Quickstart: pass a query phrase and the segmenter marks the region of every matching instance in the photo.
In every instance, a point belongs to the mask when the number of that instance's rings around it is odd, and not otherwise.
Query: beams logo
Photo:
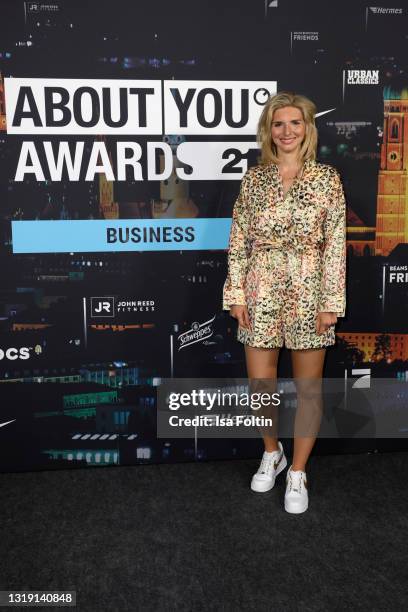
[[[408,284],[408,265],[391,265],[388,269],[388,273],[387,278],[388,284]]]

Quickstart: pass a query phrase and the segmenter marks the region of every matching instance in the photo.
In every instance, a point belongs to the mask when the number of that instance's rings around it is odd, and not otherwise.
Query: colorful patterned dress
[[[331,166],[308,158],[304,164],[301,177],[295,180],[284,197],[282,178],[277,165],[273,163],[251,167],[242,178],[239,195],[234,205],[228,255],[228,273],[223,290],[223,309],[229,309],[232,304],[247,305],[251,324],[251,331],[238,327],[237,340],[253,347],[274,348],[284,346],[291,349],[321,348],[335,344],[334,325],[320,335],[316,333],[316,317],[318,312],[335,312],[339,318],[345,315],[346,230],[346,204],[339,172]]]

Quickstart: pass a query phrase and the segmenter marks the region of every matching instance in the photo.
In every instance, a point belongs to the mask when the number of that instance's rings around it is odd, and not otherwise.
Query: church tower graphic
[[[408,88],[403,88],[399,93],[387,87],[384,93],[384,120],[383,141],[381,147],[381,160],[378,180],[375,249],[375,254],[386,256],[399,244],[408,242]]]
[[[109,181],[104,173],[99,174],[99,210],[102,219],[119,219],[119,204],[114,199],[114,185],[113,181]],[[110,162],[112,167],[113,167],[111,154],[108,149],[105,136],[99,136],[97,140],[104,142],[107,148]]]
[[[2,131],[7,131],[6,120],[5,97],[4,86],[4,81],[1,72],[0,73],[0,132]]]

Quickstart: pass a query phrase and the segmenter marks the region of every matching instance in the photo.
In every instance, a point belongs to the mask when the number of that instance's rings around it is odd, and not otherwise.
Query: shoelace
[[[291,490],[295,492],[301,493],[301,489],[303,482],[303,474],[304,473],[300,472],[294,476],[293,477],[293,473],[290,469],[289,474],[289,491],[292,491]],[[293,482],[293,481],[297,479],[296,485],[296,489]]]
[[[276,455],[274,453],[272,456],[268,456],[264,454],[258,471],[259,474],[264,474],[269,472],[273,466],[274,463],[276,459]]]

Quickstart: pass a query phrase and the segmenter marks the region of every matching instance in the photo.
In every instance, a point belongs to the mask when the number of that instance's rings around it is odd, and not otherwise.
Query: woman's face
[[[272,139],[276,146],[278,153],[287,153],[299,150],[306,133],[306,127],[301,110],[295,107],[288,106],[275,110],[271,127],[271,133]]]

